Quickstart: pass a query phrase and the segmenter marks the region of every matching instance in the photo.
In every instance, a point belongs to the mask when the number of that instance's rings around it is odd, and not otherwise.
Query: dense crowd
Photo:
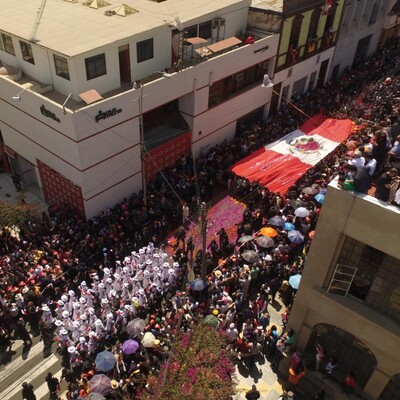
[[[141,194],[135,194],[88,221],[66,206],[51,207],[40,223],[30,222],[16,235],[3,228],[0,240],[0,351],[1,363],[12,347],[12,338],[21,338],[29,346],[32,342],[31,336],[41,335],[46,355],[50,353],[53,339],[62,358],[63,376],[68,384],[67,399],[85,398],[91,391],[100,391],[109,399],[135,399],[144,391],[149,376],[157,373],[161,363],[165,361],[178,330],[186,331],[210,313],[218,319],[218,329],[225,334],[238,363],[252,363],[259,354],[265,354],[275,370],[282,356],[291,353],[296,336],[286,325],[297,286],[294,277],[300,275],[328,184],[337,174],[342,187],[366,193],[375,184],[378,199],[399,205],[397,172],[393,165],[386,171],[389,158],[400,153],[398,116],[400,99],[396,97],[400,86],[398,42],[390,41],[357,69],[346,71],[341,79],[292,99],[293,104],[284,101],[279,112],[264,123],[256,122],[249,127],[240,126],[232,142],[225,141],[202,153],[194,165],[191,155],[183,156],[175,166],[156,178],[148,187],[149,200],[146,205]],[[285,194],[276,193],[232,174],[229,169],[238,160],[295,129],[310,116],[322,112],[330,117],[354,119],[357,129],[353,136],[308,172]],[[185,283],[187,274],[192,268],[196,277],[200,277],[203,257],[191,239],[186,240],[185,227],[179,225],[195,220],[198,200],[209,201],[222,193],[232,194],[248,205],[237,228],[237,242],[231,244],[223,228],[207,250],[207,282],[196,279],[200,286]],[[271,325],[268,308],[278,294],[285,305],[281,326]],[[59,397],[59,383],[50,373],[47,378],[51,399]],[[177,242],[171,250],[164,245],[167,234],[177,228]],[[99,355],[107,356],[109,351],[114,359],[106,366]],[[100,390],[95,384],[101,376],[108,384]],[[182,222],[182,206],[190,208]],[[23,389],[29,398],[29,383]],[[357,174],[363,176],[361,187]]]

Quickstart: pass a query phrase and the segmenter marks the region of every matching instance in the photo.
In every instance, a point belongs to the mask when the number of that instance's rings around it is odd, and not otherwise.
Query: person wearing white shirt
[[[348,161],[349,164],[357,167],[357,169],[359,169],[365,165],[365,158],[363,157],[361,152],[357,150],[358,151],[355,151],[353,155],[353,159]]]
[[[377,163],[377,161],[373,158],[371,154],[365,154],[365,168],[366,166],[369,170],[369,175],[372,176],[374,175],[376,169]]]

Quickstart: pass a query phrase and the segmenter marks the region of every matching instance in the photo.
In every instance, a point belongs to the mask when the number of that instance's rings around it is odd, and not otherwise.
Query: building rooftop
[[[252,0],[252,6],[261,9],[281,13],[283,12],[283,4],[284,0]]]
[[[167,26],[177,26],[177,18],[184,26],[189,26],[199,21],[200,17],[210,15],[210,19],[222,15],[233,7],[237,8],[241,4],[250,5],[250,0],[168,0],[160,2],[148,0],[24,0],[0,0],[0,26],[2,31],[32,42],[66,56],[72,57],[115,42],[123,40],[140,33],[153,30],[158,27]]]

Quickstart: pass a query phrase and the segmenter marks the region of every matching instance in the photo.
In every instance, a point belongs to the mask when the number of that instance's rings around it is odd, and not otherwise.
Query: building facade
[[[341,385],[346,374],[350,371],[354,372],[358,391],[365,399],[386,400],[400,398],[400,353],[399,349],[400,329],[400,249],[397,232],[400,222],[400,210],[367,195],[361,195],[338,189],[334,180],[330,185],[321,212],[313,241],[309,251],[304,272],[289,321],[289,325],[297,334],[297,348],[303,352],[310,361],[315,358],[315,346],[318,342],[324,348],[326,355],[325,364],[330,356],[334,356],[339,361],[332,377]],[[342,395],[339,390],[335,393],[329,393],[339,400]],[[319,383],[327,388],[326,381],[319,379]],[[318,374],[313,374],[318,384]]]
[[[78,209],[89,218],[141,188],[159,170],[174,164],[182,155],[191,152],[196,156],[200,151],[234,135],[237,121],[252,113],[260,117],[267,114],[272,89],[260,87],[265,73],[272,73],[280,35],[260,30],[253,45],[243,43],[248,31],[247,18],[250,4],[248,0],[213,2],[176,1],[172,2],[130,1],[128,5],[112,0],[77,1],[55,0],[43,2],[39,9],[36,0],[16,0],[11,8],[2,0],[4,11],[0,16],[0,127],[3,156],[10,171],[19,173],[27,187],[51,204],[66,203]]]

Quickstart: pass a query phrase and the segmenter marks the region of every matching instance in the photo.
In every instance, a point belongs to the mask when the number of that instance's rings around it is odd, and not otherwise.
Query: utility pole
[[[207,272],[207,257],[206,253],[207,245],[206,247],[207,227],[207,218],[206,220],[207,214],[206,203],[202,202],[200,206],[200,221],[201,225],[202,245],[202,264],[201,275],[203,280],[206,280]]]

